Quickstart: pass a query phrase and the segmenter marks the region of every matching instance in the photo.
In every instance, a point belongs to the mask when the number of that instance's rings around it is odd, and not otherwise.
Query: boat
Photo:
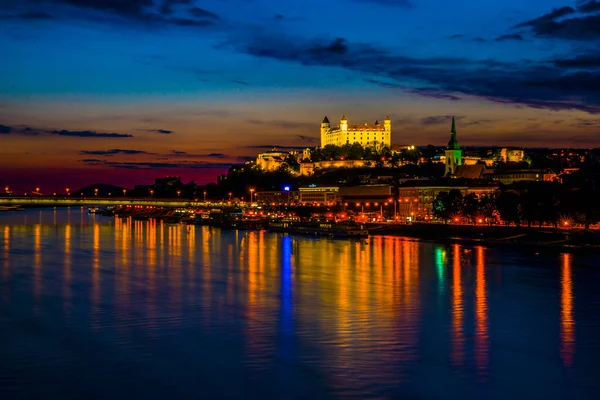
[[[100,212],[100,209],[97,207],[89,207],[88,209],[88,213],[91,214],[95,214]]]
[[[268,227],[268,231],[314,236],[326,236],[340,238],[361,238],[368,237],[368,230],[364,225],[351,222],[323,221],[310,221],[281,220],[277,221],[269,222]]]
[[[10,205],[8,206],[0,206],[0,212],[17,211],[22,211],[25,209],[19,205]]]

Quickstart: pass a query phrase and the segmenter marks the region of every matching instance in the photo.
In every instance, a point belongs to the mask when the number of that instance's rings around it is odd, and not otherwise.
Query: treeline
[[[595,181],[591,180],[585,184],[577,186],[573,186],[556,182],[523,182],[503,187],[494,195],[478,197],[472,193],[465,196],[458,190],[454,189],[447,192],[440,192],[433,203],[433,215],[447,222],[457,218],[473,223],[477,222],[513,224],[515,225],[540,226],[544,224],[551,224],[556,227],[563,225],[581,224],[588,230],[590,225],[600,222],[600,190]]]
[[[333,145],[329,145],[311,150],[310,160],[305,160],[314,162],[332,160],[368,160],[374,163],[383,165],[387,161],[392,167],[401,165],[407,163],[417,163],[422,159],[427,162],[432,160],[438,152],[432,144],[423,149],[414,146],[394,152],[387,146],[370,146],[364,147],[358,143],[353,143],[340,146]]]

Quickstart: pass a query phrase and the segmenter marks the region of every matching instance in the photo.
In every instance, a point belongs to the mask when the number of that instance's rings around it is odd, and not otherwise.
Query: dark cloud
[[[248,83],[244,81],[238,80],[233,80],[230,82],[235,83],[241,85],[248,85]]]
[[[304,142],[311,143],[317,143],[319,140],[319,138],[308,136],[302,135],[298,135],[297,138]]]
[[[320,44],[315,40],[305,40],[274,35],[266,36],[258,34],[247,37],[247,42],[229,43],[240,51],[256,56],[294,62],[305,65],[333,66],[376,77],[373,81],[391,88],[397,87],[401,90],[408,90],[419,95],[449,100],[460,100],[459,94],[463,94],[475,96],[499,103],[521,105],[535,108],[562,109],[576,109],[593,113],[600,113],[600,92],[595,92],[585,88],[584,80],[588,79],[591,87],[595,87],[596,73],[567,78],[563,77],[564,70],[544,63],[522,62],[509,63],[492,60],[474,60],[458,57],[436,57],[420,59],[397,55],[383,48],[361,43],[349,43],[341,38]],[[537,85],[536,81],[555,83],[548,87]],[[324,51],[332,46],[341,48],[337,51]],[[412,88],[406,88],[406,81],[411,82]]]
[[[414,6],[411,0],[352,0],[355,2],[374,4],[375,4],[394,7],[411,8]]]
[[[66,16],[72,15],[63,6],[68,6],[97,11],[109,16],[119,17],[122,22],[122,18],[138,21],[146,24],[163,25],[172,25],[188,27],[205,27],[213,25],[215,20],[219,19],[218,15],[196,7],[189,8],[193,0],[47,0],[43,1],[33,0],[20,0],[20,7],[31,8],[30,12],[22,14],[24,19],[38,19],[54,17],[39,8],[44,6],[51,7],[54,13]],[[180,5],[187,5],[190,17],[173,16],[173,9]],[[82,16],[96,19],[96,16]]]
[[[276,145],[270,145],[266,144],[268,145],[256,145],[246,146],[246,148],[251,149],[265,150],[263,149],[271,150],[275,149],[276,150],[298,150],[303,149],[306,147],[304,146],[298,146]]]
[[[28,12],[19,14],[18,17],[22,19],[36,20],[45,19],[50,19],[55,18],[50,14],[46,12],[39,11],[37,12]]]
[[[450,124],[451,121],[453,116],[449,115],[445,115],[441,116],[433,116],[425,117],[421,119],[421,124],[424,125]],[[462,116],[456,116],[454,120],[459,121],[465,117]]]
[[[600,14],[569,18],[563,19],[562,17],[575,13],[574,9],[570,7],[562,7],[533,20],[527,21],[519,24],[515,27],[529,27],[536,36],[545,37],[551,37],[572,40],[576,40],[583,41],[600,39]]]
[[[517,24],[516,27],[535,26],[541,25],[550,22],[552,22],[557,19],[571,14],[575,13],[574,9],[568,6],[565,6],[560,8],[554,9],[550,12],[532,20],[527,21]]]
[[[583,13],[591,13],[593,12],[600,11],[600,2],[593,0],[582,0],[584,1],[579,0],[577,3],[577,10]]]
[[[218,152],[206,153],[197,154],[193,154],[183,151],[179,151],[173,150],[172,152],[166,155],[167,156],[175,157],[196,158],[207,158],[224,159],[234,157],[227,154]]]
[[[523,37],[519,34],[515,33],[513,34],[508,34],[502,35],[496,38],[495,41],[502,41],[513,40],[522,41],[523,39]]]
[[[456,34],[452,35],[448,38],[452,39],[456,39],[464,37],[464,35],[462,34]]]
[[[282,120],[268,120],[250,119],[245,122],[250,124],[259,125],[268,125],[274,127],[285,129],[313,129],[315,126],[315,124],[303,122],[288,121]]]
[[[194,7],[189,10],[189,13],[193,16],[197,18],[203,19],[207,19],[216,20],[220,19],[218,15],[216,14],[201,8],[197,7]]]
[[[553,61],[554,65],[560,68],[600,68],[600,56],[596,55],[582,55],[573,58],[567,59],[558,59]]]
[[[0,134],[10,134],[13,130],[13,128],[9,126],[3,125],[0,124]]]
[[[112,161],[93,159],[81,159],[80,162],[90,165],[98,166],[102,166],[119,169],[153,170],[170,169],[198,169],[221,168],[227,168],[231,166],[231,163],[219,163],[207,162],[183,161],[175,163],[173,162],[132,162]]]
[[[109,150],[86,150],[80,151],[80,154],[93,155],[109,155],[124,154],[128,155],[145,154],[155,154],[140,150],[118,149],[111,149]]]
[[[94,137],[99,138],[97,137],[110,138],[128,138],[133,136],[129,134],[113,133],[100,133],[93,131],[82,131],[54,130],[49,133],[54,135],[76,137]]]

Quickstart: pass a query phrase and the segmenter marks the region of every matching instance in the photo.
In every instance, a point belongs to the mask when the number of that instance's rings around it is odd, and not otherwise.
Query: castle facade
[[[326,115],[321,124],[321,147],[328,145],[332,145],[341,146],[347,144],[359,143],[364,147],[391,147],[391,121],[389,117],[385,118],[383,125],[377,121],[372,125],[367,124],[361,125],[349,125],[346,117],[342,116],[338,127],[332,128],[330,122]]]

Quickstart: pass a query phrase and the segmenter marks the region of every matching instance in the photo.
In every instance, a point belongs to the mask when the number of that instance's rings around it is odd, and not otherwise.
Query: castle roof
[[[383,131],[386,129],[380,125],[376,124],[377,125],[371,125],[365,124],[363,125],[349,125],[348,127],[348,131],[374,131],[372,130],[379,131]]]
[[[343,115],[341,119],[341,121],[346,121],[347,119],[345,115]]]
[[[326,123],[328,124],[331,122],[329,121],[327,116],[325,116],[322,122],[322,123]]]

